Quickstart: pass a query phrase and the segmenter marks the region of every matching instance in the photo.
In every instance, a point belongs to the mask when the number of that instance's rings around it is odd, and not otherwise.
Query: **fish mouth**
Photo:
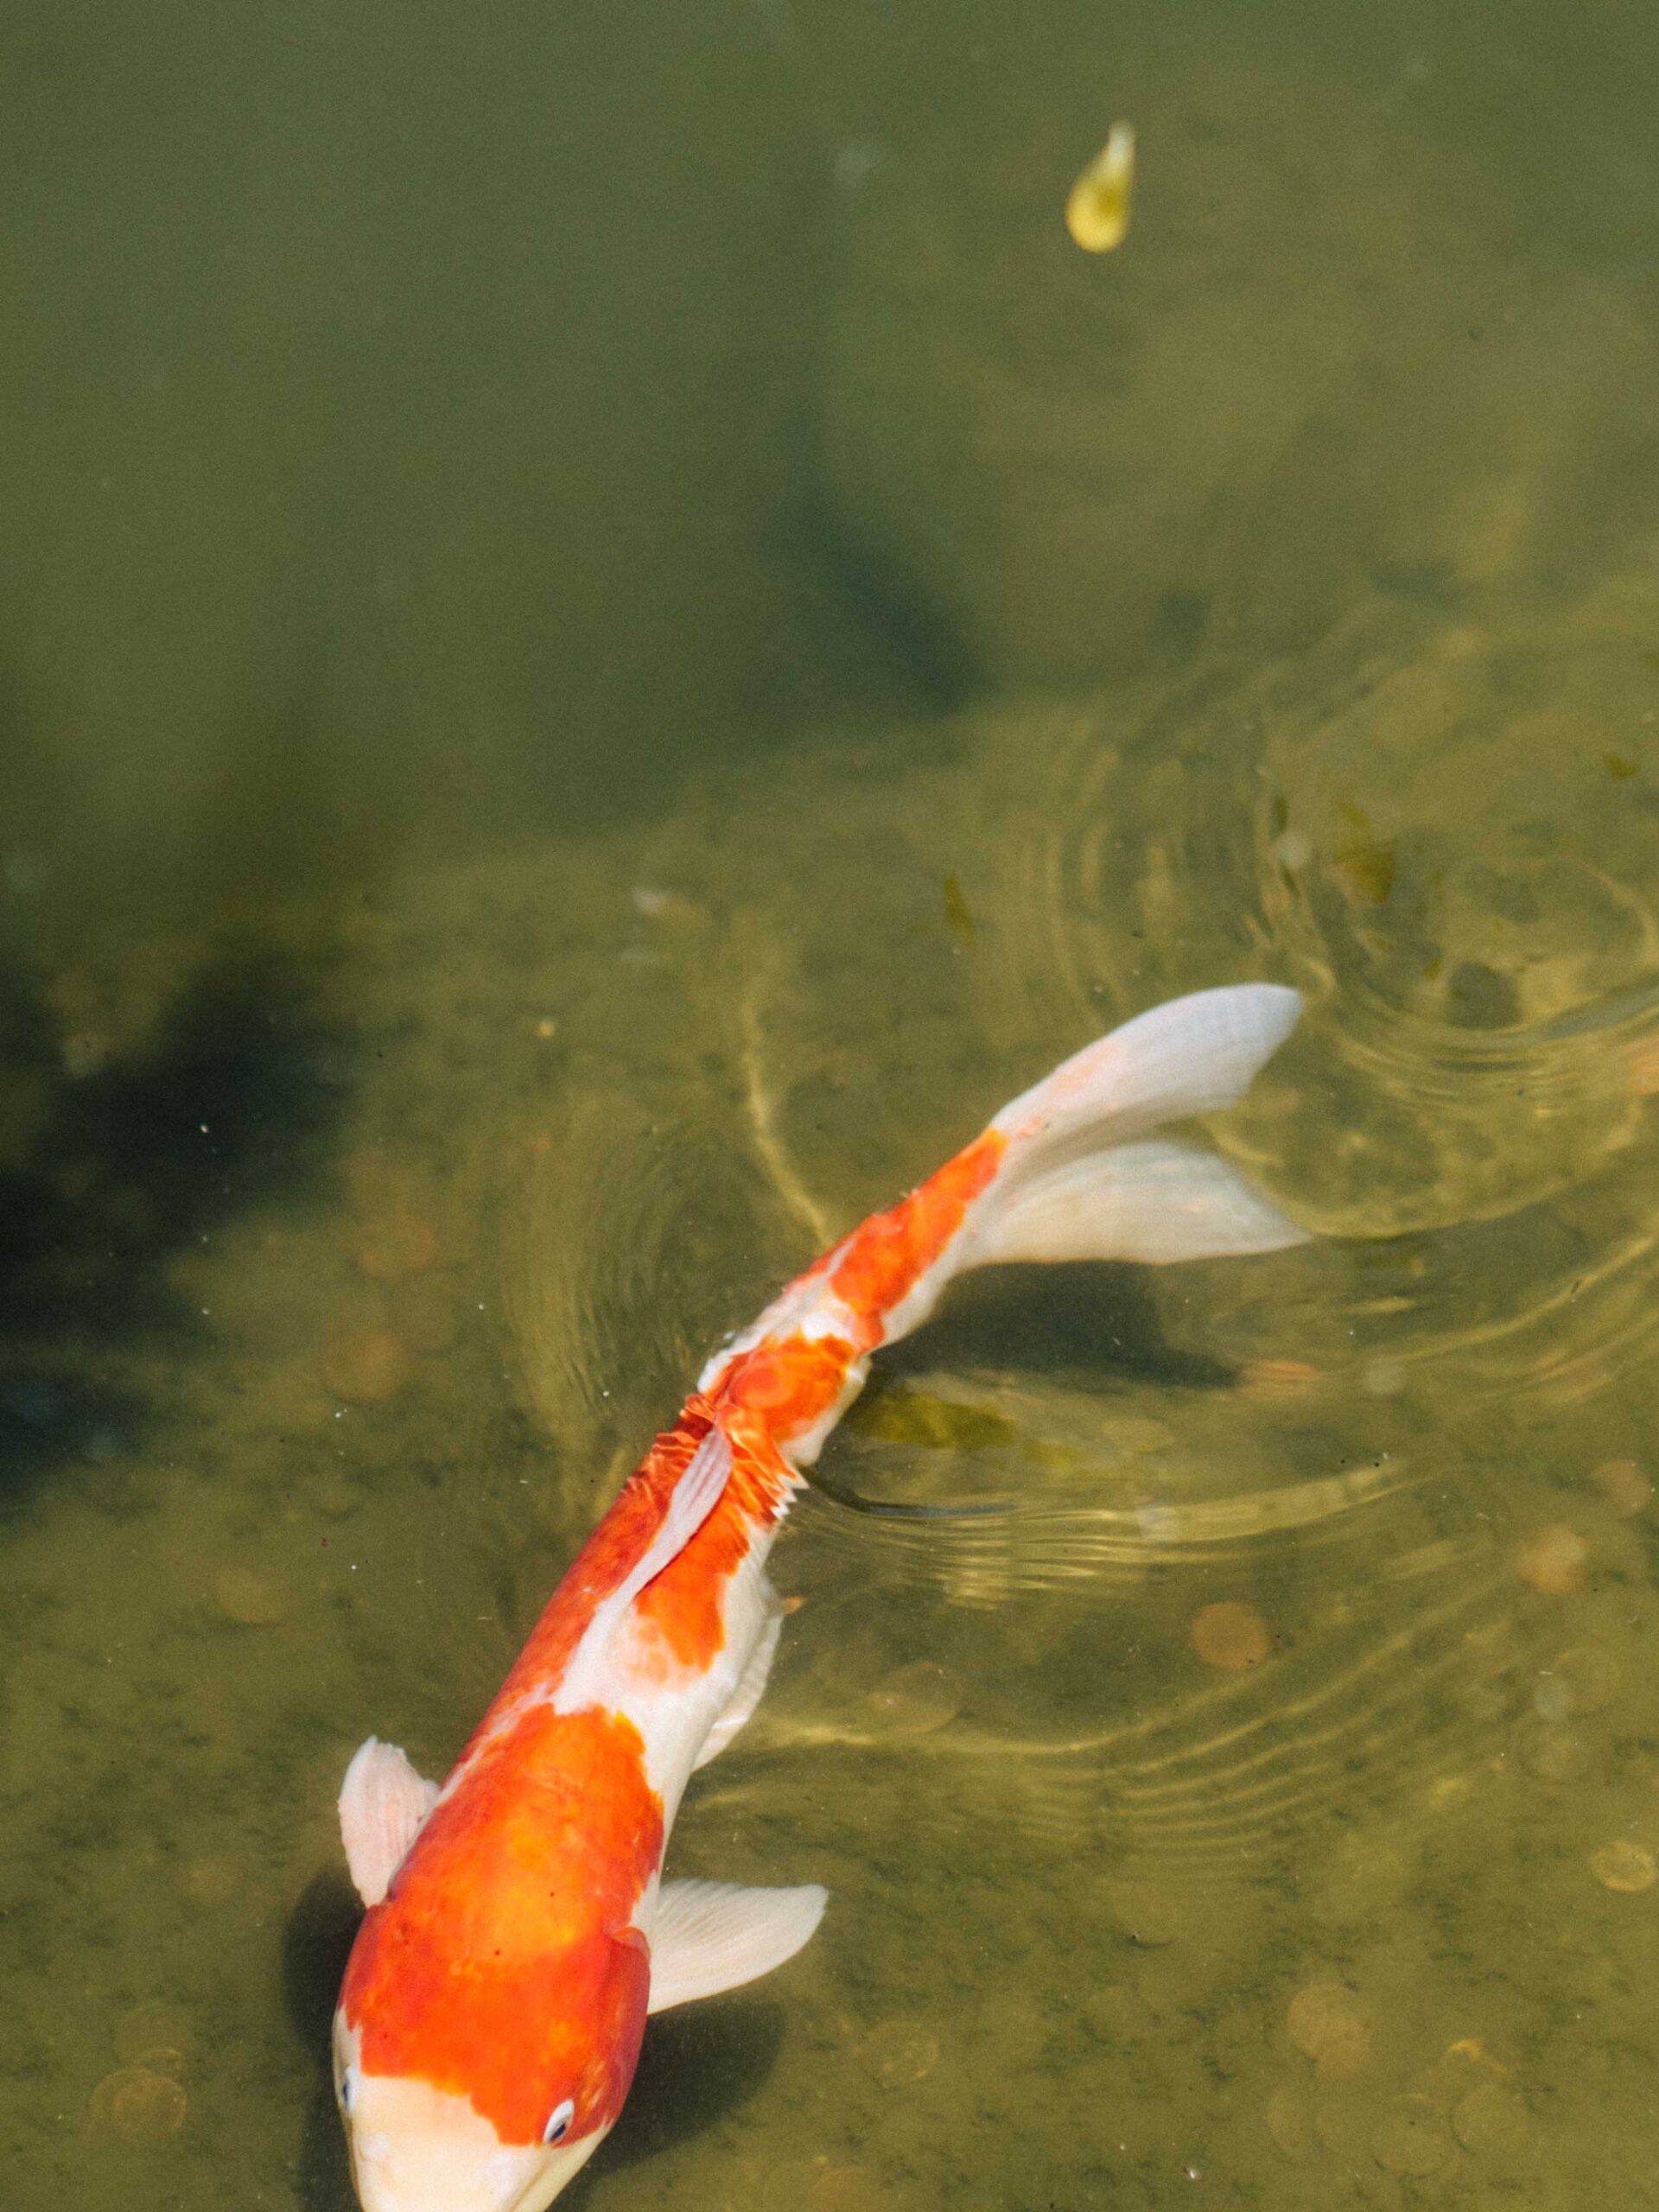
[[[353,2182],[363,2212],[543,2212],[591,2157],[607,2129],[556,2145],[505,2144],[466,2097],[435,2088],[416,2078],[357,2075],[347,2124]]]
[[[584,2138],[544,2151],[543,2169],[522,2196],[508,2209],[508,2212],[541,2212],[559,2195],[596,2150],[609,2129],[602,2127]]]

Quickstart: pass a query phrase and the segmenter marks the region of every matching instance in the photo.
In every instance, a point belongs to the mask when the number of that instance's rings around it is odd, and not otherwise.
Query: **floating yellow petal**
[[[1097,253],[1110,251],[1121,244],[1128,228],[1135,156],[1135,133],[1132,125],[1121,122],[1113,124],[1104,146],[1084,170],[1070,191],[1065,208],[1065,224],[1074,241],[1086,251]]]

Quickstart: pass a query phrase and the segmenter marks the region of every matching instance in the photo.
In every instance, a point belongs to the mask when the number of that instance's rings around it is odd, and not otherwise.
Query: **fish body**
[[[1280,1249],[1304,1234],[1216,1157],[1152,1135],[1164,1122],[1230,1104],[1296,1020],[1294,992],[1244,985],[1171,1002],[1096,1041],[1019,1099],[911,1196],[844,1237],[709,1362],[673,1426],[661,1434],[581,1549],[442,1788],[421,1779],[401,1752],[371,1738],[351,1762],[340,1800],[346,1855],[368,1909],[347,1967],[334,2024],[335,2076],[364,2212],[542,2212],[614,2125],[632,2080],[647,2012],[742,1984],[794,1955],[815,1930],[827,1900],[817,1885],[769,1890],[662,1879],[663,1853],[687,1782],[743,1725],[763,1694],[782,1618],[765,1563],[792,1495],[866,1375],[872,1353],[925,1321],[947,1281],[966,1268],[1006,1260],[1179,1259]]]

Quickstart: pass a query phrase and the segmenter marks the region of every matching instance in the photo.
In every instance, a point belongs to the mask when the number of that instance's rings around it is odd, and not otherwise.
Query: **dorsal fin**
[[[677,1478],[663,1518],[650,1544],[620,1584],[597,1605],[565,1671],[556,1700],[559,1711],[573,1710],[608,1691],[613,1640],[637,1598],[677,1558],[713,1512],[723,1492],[733,1465],[732,1446],[717,1424],[710,1427]]]
[[[717,1425],[709,1429],[677,1478],[662,1522],[649,1547],[624,1580],[598,1610],[620,1613],[676,1558],[711,1514],[722,1494],[734,1462],[730,1440]]]

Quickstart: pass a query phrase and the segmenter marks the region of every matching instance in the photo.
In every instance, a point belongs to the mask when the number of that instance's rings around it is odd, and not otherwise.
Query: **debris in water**
[[[1115,1917],[1128,1939],[1141,1948],[1160,1948],[1173,1941],[1181,1925],[1182,1913],[1174,1897],[1154,1885],[1129,1881],[1114,1881],[1106,1885],[1106,1897]]]
[[[1439,2110],[1432,2100],[1422,2094],[1406,2094],[1395,2099],[1372,2135],[1371,2147],[1376,2161],[1388,2171],[1399,2176],[1421,2177],[1439,2170],[1453,2149]]]
[[[413,1364],[404,1339],[384,1329],[345,1329],[330,1340],[322,1355],[322,1378],[334,1395],[352,1404],[376,1404],[391,1397],[408,1379]]]
[[[156,2064],[155,2054],[162,2050],[179,2059],[194,2038],[188,2018],[179,2007],[160,2000],[141,2004],[123,2016],[115,2027],[114,2045],[118,2056],[130,2065],[143,2060],[162,2073],[175,2071],[175,2067]]]
[[[1338,1981],[1307,1984],[1292,1997],[1287,2010],[1287,2029],[1294,2044],[1313,2061],[1323,2079],[1345,2079],[1366,2070],[1372,2063],[1370,2011],[1355,1992]]]
[[[633,887],[631,896],[635,911],[644,918],[683,929],[702,928],[709,918],[705,909],[674,890],[640,885]]]
[[[291,1609],[290,1598],[280,1581],[250,1567],[236,1564],[222,1568],[213,1578],[213,1593],[220,1611],[227,1619],[242,1625],[276,1625],[287,1618]]]
[[[1396,840],[1378,835],[1371,821],[1359,807],[1344,802],[1339,810],[1351,840],[1333,853],[1331,864],[1351,894],[1372,905],[1384,905],[1392,892],[1397,865]]]
[[[1590,1868],[1605,1888],[1621,1893],[1638,1894],[1652,1887],[1659,1878],[1659,1864],[1653,1851],[1636,1842],[1620,1838],[1600,1847],[1590,1854]]]
[[[1533,1533],[1518,1546],[1515,1556],[1515,1572],[1530,1588],[1543,1594],[1570,1595],[1581,1589],[1590,1548],[1583,1537],[1566,1524],[1552,1524]]]
[[[1234,1385],[1239,1395],[1257,1403],[1293,1400],[1307,1395],[1318,1387],[1321,1379],[1319,1370],[1307,1362],[1285,1358],[1268,1358],[1247,1362],[1239,1370]]]
[[[361,1272],[378,1281],[399,1281],[424,1271],[436,1256],[437,1241],[435,1230],[423,1217],[411,1211],[398,1209],[366,1222],[355,1255]]]
[[[1361,1370],[1360,1387],[1369,1395],[1382,1397],[1398,1396],[1406,1388],[1406,1373],[1402,1363],[1383,1358],[1376,1358],[1367,1362]]]
[[[1396,870],[1396,851],[1393,840],[1356,841],[1334,853],[1332,864],[1352,894],[1373,905],[1384,905],[1391,893]]]
[[[865,2067],[884,2087],[893,2088],[918,2082],[933,2071],[940,2057],[938,2041],[918,2021],[896,2018],[875,2028],[860,2046],[859,2056]]]
[[[1632,1459],[1616,1459],[1602,1463],[1593,1470],[1591,1480],[1611,1510],[1620,1517],[1631,1517],[1645,1510],[1652,1497],[1652,1484],[1637,1461]]]
[[[1545,1783],[1558,1785],[1577,1780],[1587,1771],[1590,1763],[1590,1751],[1583,1738],[1569,1729],[1541,1720],[1536,1724],[1523,1723],[1516,1732],[1515,1742],[1522,1764],[1527,1771]]]
[[[1522,2096],[1496,2082],[1477,2084],[1460,2098],[1452,2111],[1452,2126],[1458,2141],[1468,2151],[1481,2156],[1513,2156],[1525,2148],[1529,2131],[1528,2110]]]
[[[930,1732],[948,1724],[960,1709],[960,1690],[945,1670],[934,1662],[924,1660],[897,1669],[868,1694],[867,1701],[872,1721],[883,1735],[914,1735]]]
[[[1189,1634],[1193,1649],[1205,1664],[1226,1672],[1243,1672],[1260,1663],[1270,1652],[1273,1637],[1265,1618],[1251,1606],[1239,1601],[1223,1601],[1205,1605],[1195,1617]]]
[[[108,2133],[132,2147],[143,2147],[162,2142],[179,2131],[187,2113],[187,2097],[182,2087],[169,2076],[143,2066],[120,2069],[100,2082],[92,2093],[89,2110],[94,2129]]]
[[[1113,124],[1104,145],[1078,176],[1068,196],[1065,213],[1065,225],[1074,241],[1087,251],[1099,253],[1113,250],[1122,243],[1128,229],[1134,171],[1135,138],[1133,126],[1122,121]]]
[[[976,941],[976,927],[974,917],[963,893],[958,878],[954,873],[948,873],[943,880],[943,903],[944,918],[950,933],[962,946],[969,946]]]

